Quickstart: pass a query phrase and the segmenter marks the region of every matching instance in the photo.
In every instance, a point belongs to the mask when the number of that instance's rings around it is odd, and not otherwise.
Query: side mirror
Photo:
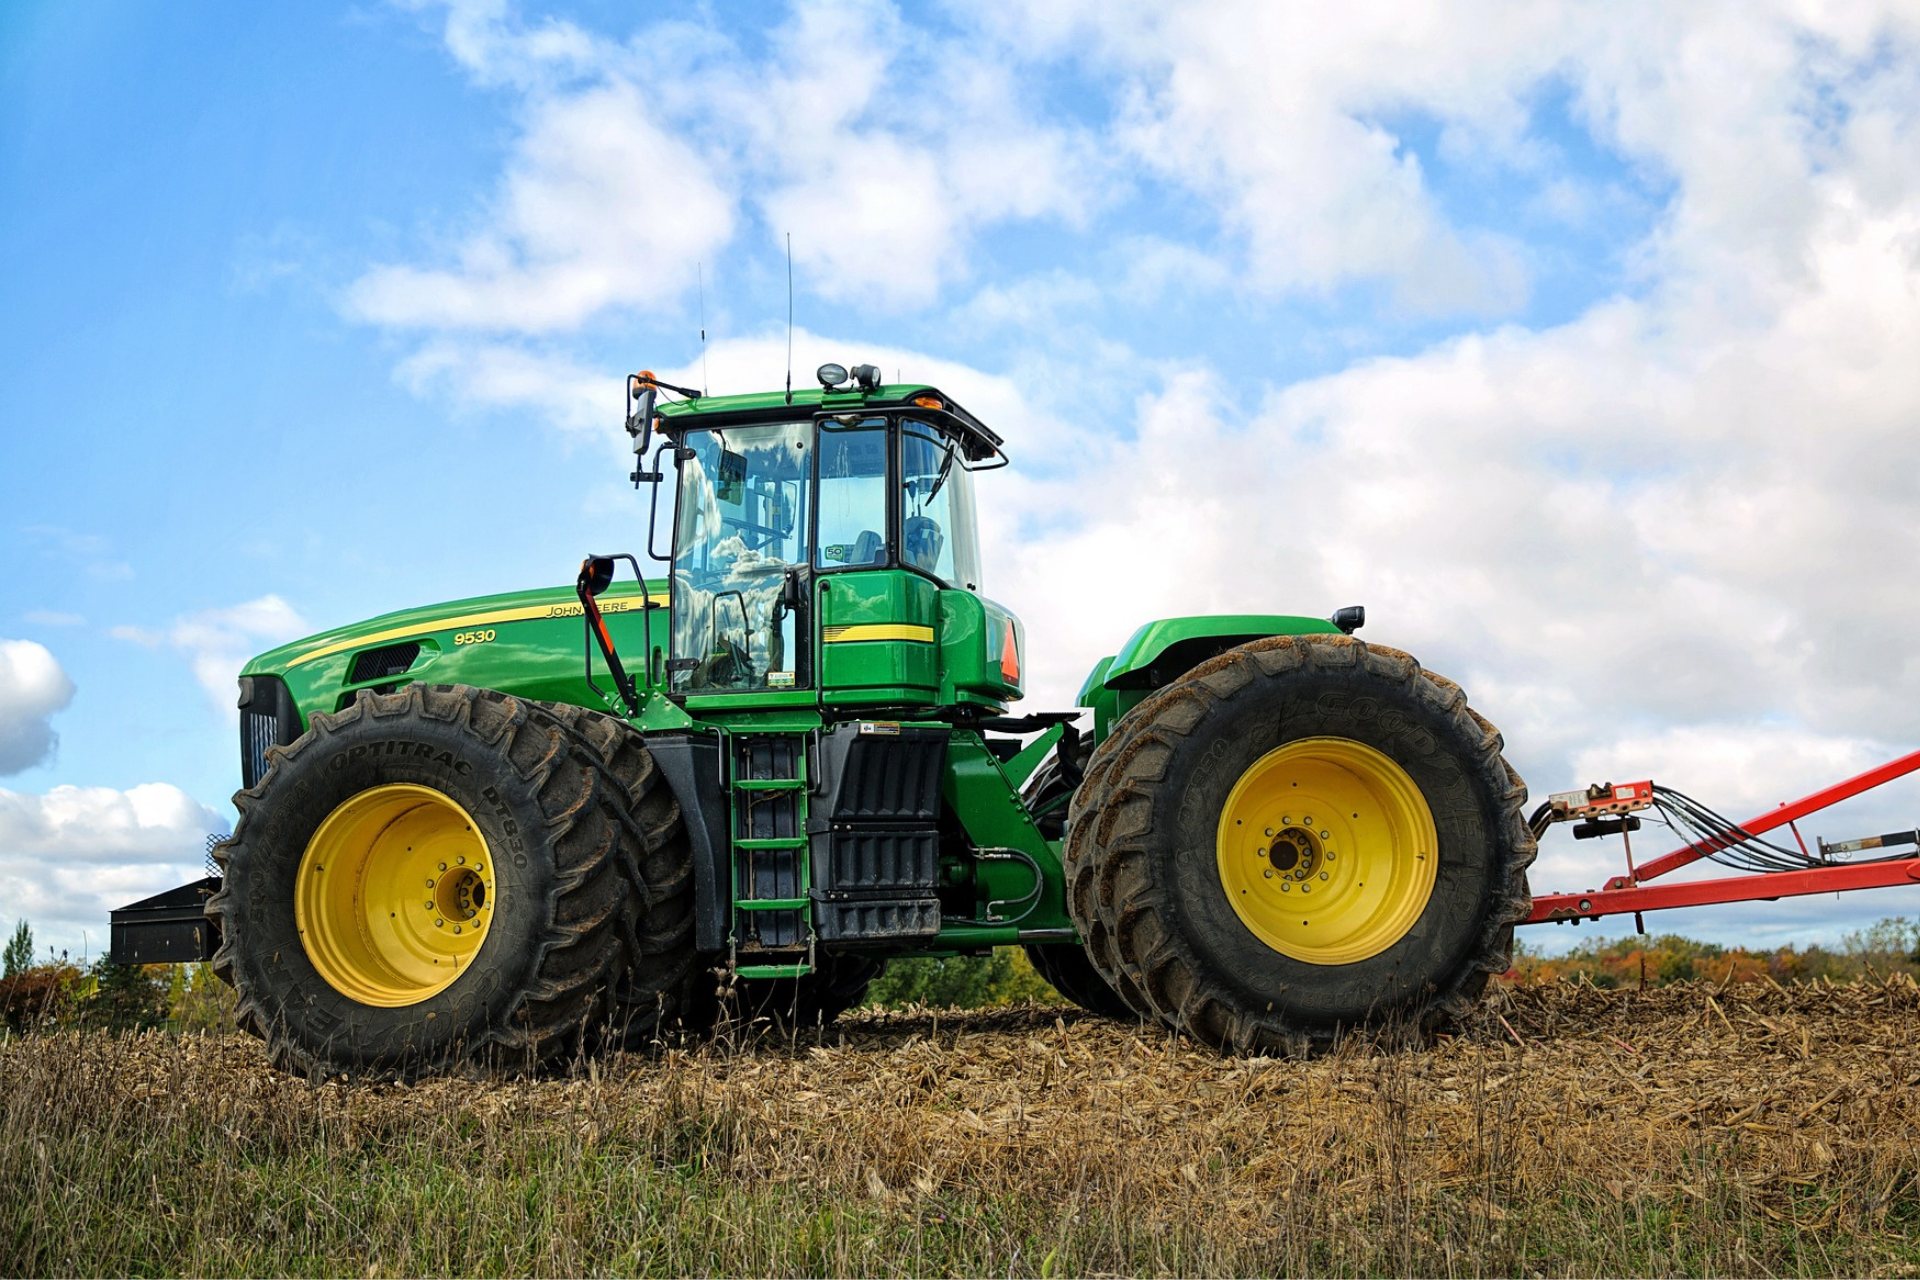
[[[648,445],[652,422],[656,406],[658,390],[651,380],[651,375],[643,373],[632,378],[629,385],[629,402],[631,410],[626,421],[626,428],[633,439],[633,451],[638,455],[644,455]],[[637,407],[632,406],[637,399]]]
[[[612,582],[615,566],[615,559],[611,557],[594,556],[583,561],[577,585],[589,595],[596,597],[603,593]]]

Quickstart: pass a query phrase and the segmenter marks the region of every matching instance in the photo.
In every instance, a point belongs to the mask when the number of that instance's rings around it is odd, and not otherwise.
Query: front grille
[[[241,713],[243,787],[251,788],[264,776],[268,768],[267,753],[269,748],[279,743],[279,724],[276,714],[246,710]]]
[[[413,665],[422,648],[416,640],[400,644],[365,650],[356,655],[349,674],[347,684],[358,684],[366,681],[383,679],[405,673]]]
[[[290,745],[301,733],[301,718],[285,683],[275,676],[251,676],[240,679],[240,745],[243,788],[251,788],[265,776],[268,768],[268,752],[271,747]]]

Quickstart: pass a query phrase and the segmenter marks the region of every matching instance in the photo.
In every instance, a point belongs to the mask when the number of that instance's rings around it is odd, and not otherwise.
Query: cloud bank
[[[0,640],[0,776],[19,773],[51,760],[58,740],[50,722],[53,715],[69,706],[76,687],[49,650],[32,641]]]
[[[94,956],[105,953],[109,910],[200,876],[206,836],[228,831],[227,821],[171,784],[152,783],[121,790],[103,787],[58,786],[41,796],[0,789],[0,918],[10,930],[15,919],[31,920],[38,939],[73,950],[85,944]]]

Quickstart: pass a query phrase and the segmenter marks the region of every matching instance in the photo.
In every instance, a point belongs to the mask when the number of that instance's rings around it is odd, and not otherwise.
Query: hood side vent
[[[417,659],[422,646],[416,641],[360,651],[355,657],[347,681],[352,684],[387,678],[405,673]]]

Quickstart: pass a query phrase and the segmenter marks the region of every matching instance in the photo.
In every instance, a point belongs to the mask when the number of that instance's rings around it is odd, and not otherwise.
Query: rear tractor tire
[[[1267,638],[1234,649],[1195,668],[1136,707],[1096,749],[1068,820],[1068,902],[1096,969],[1171,1027],[1227,1051],[1294,1051],[1330,1044],[1345,1031],[1367,1027],[1425,1034],[1469,1012],[1492,975],[1508,968],[1513,927],[1531,907],[1526,875],[1536,847],[1523,816],[1526,786],[1502,758],[1499,732],[1470,709],[1457,685],[1423,670],[1409,655],[1342,635]]]
[[[656,1023],[680,1007],[692,968],[688,848],[673,802],[657,779],[636,789],[620,776],[609,745],[541,704],[464,686],[417,686],[362,698],[335,715],[314,715],[309,733],[274,755],[266,777],[234,798],[241,814],[233,836],[218,849],[224,884],[207,906],[223,938],[214,966],[237,990],[239,1024],[265,1040],[275,1065],[306,1074],[405,1079],[462,1068],[532,1069],[568,1058],[626,1004]]]
[[[1062,996],[1083,1010],[1117,1021],[1134,1023],[1153,1016],[1144,1006],[1131,1003],[1111,984],[1087,953],[1086,945],[1060,944],[1027,944],[1023,950],[1037,974]],[[1070,800],[1083,776],[1075,761],[1063,761],[1058,753],[1039,767],[1022,792],[1029,811],[1039,815],[1035,822],[1042,836],[1050,840],[1064,840]]]

